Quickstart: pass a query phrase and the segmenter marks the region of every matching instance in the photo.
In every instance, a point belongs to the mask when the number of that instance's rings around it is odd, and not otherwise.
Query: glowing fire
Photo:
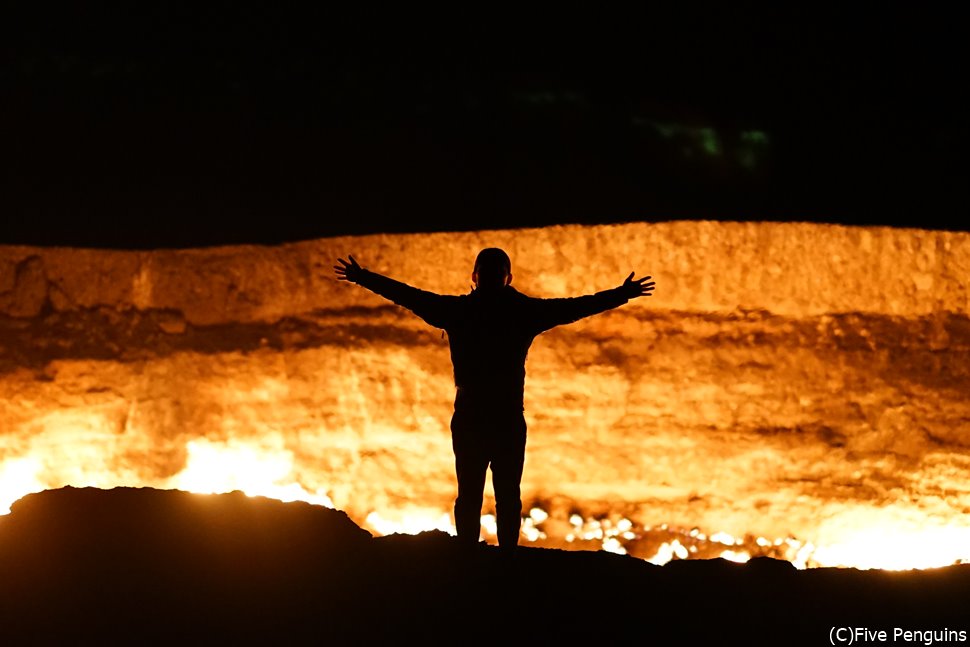
[[[401,512],[386,517],[375,511],[368,514],[365,520],[365,526],[380,535],[401,534],[416,534],[427,531],[440,530],[452,535],[457,535],[449,513],[430,510],[412,510]]]
[[[966,286],[970,281],[970,234],[782,223],[670,222],[528,230],[378,236],[312,241],[279,247],[145,252],[0,248],[0,514],[28,493],[67,486],[176,488],[201,493],[232,491],[339,508],[373,534],[454,531],[450,513],[455,485],[448,421],[455,392],[446,340],[418,319],[376,297],[333,280],[332,260],[351,251],[376,270],[440,294],[466,291],[468,265],[484,243],[509,250],[521,291],[544,297],[563,297],[610,287],[632,270],[652,272],[663,292],[648,305],[637,302],[542,335],[530,351],[526,395],[528,443],[521,542],[536,546],[609,551],[659,563],[682,559],[774,557],[802,567],[927,568],[970,560],[970,490],[964,477],[970,467],[969,328]],[[487,499],[480,536],[495,543],[495,519]]]
[[[722,531],[706,534],[697,528],[679,529],[665,524],[655,527],[639,527],[628,518],[588,518],[576,513],[563,520],[555,519],[541,507],[533,506],[523,517],[521,541],[525,544],[556,547],[564,544],[622,554],[633,554],[659,566],[675,559],[721,558],[742,563],[759,554],[789,561],[799,568],[822,566],[893,569],[933,568],[969,561],[970,527],[942,526],[928,528],[917,525],[875,521],[848,534],[844,541],[821,546],[791,538],[738,538]],[[235,441],[217,442],[199,439],[187,443],[187,466],[162,486],[203,494],[237,491],[287,501],[301,501],[332,508],[334,503],[324,489],[309,490],[294,479],[294,461],[292,453],[280,447]],[[393,511],[371,511],[360,524],[378,535],[399,533],[414,534],[435,529],[455,535],[449,511],[412,505]],[[67,483],[46,483],[42,480],[43,464],[34,457],[20,457],[0,463],[0,513],[9,513],[9,505],[25,495]],[[496,537],[495,515],[482,515],[482,539],[494,544]],[[653,553],[648,554],[636,547],[639,543],[655,537]],[[552,529],[558,524],[570,530],[559,538]],[[82,480],[70,484],[77,486],[93,485]],[[105,487],[106,478],[94,485]]]
[[[37,478],[40,470],[40,464],[34,459],[27,457],[26,458],[12,459],[0,464],[0,514],[8,514],[12,503],[26,495],[44,490],[46,486]]]
[[[262,496],[288,502],[301,501],[333,508],[332,500],[323,491],[309,492],[296,482],[289,480],[293,467],[293,458],[291,453],[284,450],[262,450],[250,444],[231,442],[220,444],[202,440],[188,442],[188,462],[186,468],[170,480],[173,488],[201,494],[225,493],[237,490],[251,496]]]

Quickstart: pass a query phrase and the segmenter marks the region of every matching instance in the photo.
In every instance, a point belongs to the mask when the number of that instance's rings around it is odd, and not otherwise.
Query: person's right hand
[[[341,266],[335,265],[334,269],[339,280],[343,280],[355,283],[357,283],[363,271],[363,269],[352,255],[348,255],[349,262],[341,258],[337,258]]]
[[[621,286],[624,295],[629,299],[645,296],[652,296],[652,293],[655,288],[655,282],[649,280],[653,277],[648,276],[638,279],[634,279],[634,274],[632,271]]]

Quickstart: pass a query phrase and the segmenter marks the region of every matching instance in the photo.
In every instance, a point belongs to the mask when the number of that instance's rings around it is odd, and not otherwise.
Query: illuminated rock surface
[[[372,538],[340,512],[306,504],[248,498],[238,493],[208,496],[142,488],[64,489],[27,496],[0,520],[0,615],[4,644],[366,644],[419,639],[426,644],[541,644],[595,641],[678,644],[695,640],[743,640],[755,644],[827,644],[832,627],[866,627],[875,630],[966,631],[965,601],[970,593],[970,565],[903,573],[846,569],[795,570],[789,563],[764,558],[740,565],[720,560],[676,561],[662,567],[612,553],[524,548],[510,564],[492,546],[468,557],[455,551],[454,539],[440,532]]]
[[[533,346],[527,367],[526,404],[530,433],[523,487],[526,502],[551,516],[539,525],[541,546],[599,547],[605,535],[581,532],[569,515],[633,526],[613,538],[633,555],[651,557],[678,532],[728,533],[751,555],[756,539],[796,538],[809,565],[932,566],[970,558],[970,403],[970,295],[970,234],[784,223],[675,222],[654,224],[329,239],[281,246],[135,252],[0,247],[0,508],[28,491],[67,485],[177,487],[210,491],[271,488],[334,505],[371,530],[421,522],[434,525],[449,513],[455,488],[448,426],[454,393],[446,339],[415,317],[362,289],[333,280],[334,258],[353,253],[365,266],[426,289],[453,294],[467,292],[472,261],[482,246],[502,246],[512,255],[515,286],[533,296],[569,296],[614,287],[631,271],[655,276],[656,296],[542,335]],[[762,552],[793,559],[788,548]],[[221,482],[201,482],[222,469]]]

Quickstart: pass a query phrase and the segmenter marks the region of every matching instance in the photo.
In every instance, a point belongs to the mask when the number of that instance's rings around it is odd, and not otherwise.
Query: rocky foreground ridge
[[[195,495],[173,490],[65,488],[24,497],[0,523],[0,625],[4,644],[340,644],[419,639],[419,644],[570,644],[589,639],[607,643],[696,644],[698,639],[743,640],[747,644],[827,644],[833,627],[865,627],[873,630],[946,631],[954,643],[970,623],[964,608],[970,592],[970,564],[930,571],[891,572],[836,569],[795,570],[789,563],[759,558],[743,566],[719,560],[675,561],[660,568],[631,557],[606,553],[525,548],[510,562],[490,546],[468,556],[457,551],[452,537],[438,532],[373,538],[341,512],[317,506],[247,497],[241,494]]]

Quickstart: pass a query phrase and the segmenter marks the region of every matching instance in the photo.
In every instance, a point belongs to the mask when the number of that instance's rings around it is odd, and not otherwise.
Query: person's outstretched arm
[[[636,280],[632,271],[621,286],[590,295],[568,298],[546,299],[538,300],[539,307],[537,308],[536,321],[538,333],[556,326],[569,323],[623,305],[631,299],[646,296],[651,297],[656,284],[650,275]]]
[[[338,279],[359,285],[411,311],[433,326],[445,329],[448,319],[447,301],[451,298],[416,288],[364,268],[360,266],[351,254],[347,260],[338,257],[339,265],[335,265],[334,269]]]

